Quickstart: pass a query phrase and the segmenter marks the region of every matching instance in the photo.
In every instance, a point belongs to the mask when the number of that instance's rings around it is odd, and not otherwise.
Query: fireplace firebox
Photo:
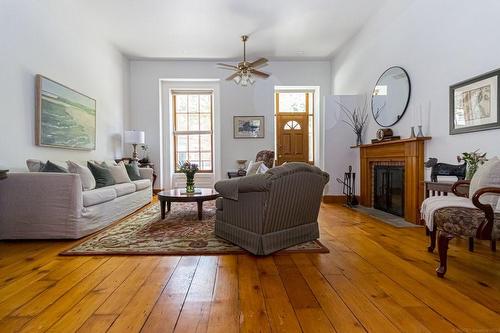
[[[374,188],[373,207],[380,210],[399,216],[404,216],[404,195],[405,191],[404,186],[405,181],[404,170],[404,166],[384,165],[376,165],[374,168]]]

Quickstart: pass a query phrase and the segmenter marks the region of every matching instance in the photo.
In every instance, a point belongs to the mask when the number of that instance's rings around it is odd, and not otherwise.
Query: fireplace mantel
[[[425,141],[431,139],[431,137],[421,137],[416,138],[388,141],[371,144],[360,145],[360,190],[361,188],[360,201],[361,205],[371,207],[373,203],[372,201],[373,171],[372,164],[375,162],[403,162],[405,170],[405,202],[404,217],[406,221],[417,224],[420,222],[419,213],[420,206],[424,198],[424,171]]]

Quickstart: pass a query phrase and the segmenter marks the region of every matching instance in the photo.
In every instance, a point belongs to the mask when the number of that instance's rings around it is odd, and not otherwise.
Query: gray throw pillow
[[[140,175],[138,164],[134,162],[132,162],[130,163],[125,165],[127,173],[131,181],[139,180],[143,179]]]
[[[49,161],[45,162],[47,163],[40,163],[40,172],[48,172],[63,173],[67,173],[67,171],[63,168]]]
[[[99,188],[113,185],[116,183],[115,182],[111,173],[107,168],[96,164],[91,162],[87,162],[87,165],[95,179],[96,183],[96,187],[94,188]]]

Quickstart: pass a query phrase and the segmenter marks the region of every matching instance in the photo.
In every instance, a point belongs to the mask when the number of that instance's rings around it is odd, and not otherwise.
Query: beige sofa
[[[141,176],[145,179],[87,191],[82,190],[80,175],[68,173],[25,172],[19,173],[10,173],[7,179],[0,181],[0,239],[77,239],[99,230],[120,219],[149,203],[152,197],[152,184],[153,170],[149,168],[140,168]]]
[[[318,168],[305,163],[288,163],[281,166],[270,169],[266,173],[220,181],[215,184],[215,189],[223,196],[216,201],[217,209],[216,213],[215,234],[257,255],[265,255],[305,242],[317,239],[320,235],[317,220],[324,188],[329,180],[329,175]]]

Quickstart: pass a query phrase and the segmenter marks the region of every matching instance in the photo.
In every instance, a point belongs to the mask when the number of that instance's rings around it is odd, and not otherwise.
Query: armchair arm
[[[225,198],[234,200],[238,200],[238,193],[261,192],[268,191],[270,187],[271,183],[268,176],[261,174],[249,176],[225,180],[218,181],[214,186],[217,192],[218,192]]]
[[[140,167],[139,170],[140,176],[144,179],[150,179],[150,180],[153,185],[153,175],[154,171],[152,168],[146,167]]]
[[[486,221],[482,222],[478,228],[476,233],[476,237],[480,239],[491,239],[494,221],[494,212],[493,207],[489,204],[484,204],[480,202],[480,197],[485,194],[500,194],[500,187],[486,187],[478,190],[473,194],[472,201],[475,206],[480,209],[485,213]]]
[[[470,180],[459,180],[453,184],[451,190],[454,195],[461,197],[468,197],[468,194],[466,193],[461,193],[457,190],[459,186],[470,185]]]

